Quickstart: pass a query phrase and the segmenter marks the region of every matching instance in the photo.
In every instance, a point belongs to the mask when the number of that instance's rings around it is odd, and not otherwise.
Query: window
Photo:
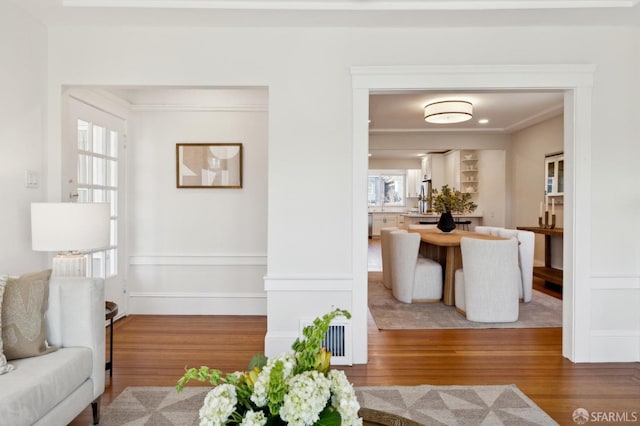
[[[379,207],[390,206],[403,207],[406,205],[405,198],[405,187],[406,175],[404,170],[370,170],[368,178],[368,203],[369,207]]]
[[[77,119],[77,179],[78,201],[82,203],[93,202],[105,202],[110,204],[111,214],[110,244],[107,249],[90,252],[88,256],[87,272],[89,276],[105,278],[118,274],[117,256],[118,234],[118,145],[119,133],[115,131],[84,120]]]

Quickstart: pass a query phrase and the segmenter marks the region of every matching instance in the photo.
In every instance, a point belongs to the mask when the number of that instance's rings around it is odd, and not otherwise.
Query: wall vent
[[[329,351],[332,353],[331,360],[331,365],[352,365],[352,349],[351,326],[350,321],[337,319],[331,322],[322,344]],[[300,335],[301,337],[303,328],[313,324],[313,320],[301,320],[300,325]]]

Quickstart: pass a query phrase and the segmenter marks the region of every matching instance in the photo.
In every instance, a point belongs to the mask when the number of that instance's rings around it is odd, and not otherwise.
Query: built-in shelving
[[[460,153],[460,191],[468,193],[478,193],[479,181],[478,175],[479,163],[478,154],[476,150],[462,150]]]

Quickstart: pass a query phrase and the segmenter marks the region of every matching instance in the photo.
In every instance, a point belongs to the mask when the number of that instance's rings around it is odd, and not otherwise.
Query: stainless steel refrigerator
[[[431,201],[432,183],[431,179],[426,179],[426,175],[424,180],[423,178],[420,190],[420,200],[418,204],[420,213],[423,214],[431,212],[432,208]]]

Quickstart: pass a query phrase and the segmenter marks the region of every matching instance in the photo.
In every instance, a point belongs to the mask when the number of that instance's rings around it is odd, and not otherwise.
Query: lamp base
[[[65,253],[63,254],[59,254],[54,257],[52,263],[52,276],[86,277],[86,264],[85,255],[80,253]]]

